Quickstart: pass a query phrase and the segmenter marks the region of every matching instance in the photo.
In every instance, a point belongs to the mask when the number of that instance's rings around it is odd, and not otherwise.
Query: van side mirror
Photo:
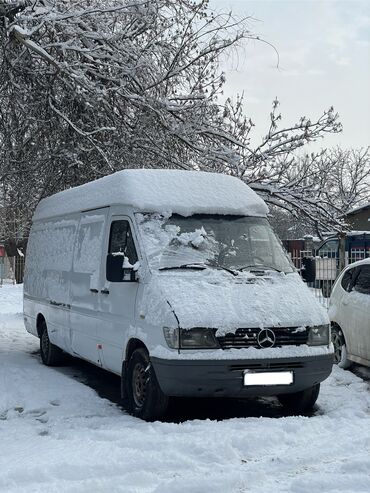
[[[137,281],[137,271],[132,267],[123,267],[125,256],[121,255],[108,254],[106,264],[106,276],[108,281],[115,282],[133,282]]]
[[[316,278],[316,269],[315,258],[311,257],[303,257],[302,260],[302,264],[301,275],[303,279],[307,282],[314,282]]]

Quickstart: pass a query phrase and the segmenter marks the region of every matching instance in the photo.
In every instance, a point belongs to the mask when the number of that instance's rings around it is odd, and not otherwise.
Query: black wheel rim
[[[50,343],[47,332],[48,331],[44,330],[41,339],[41,348],[43,355],[47,356],[47,355],[49,351]]]
[[[148,381],[149,377],[143,364],[139,362],[134,366],[132,377],[132,388],[134,401],[136,406],[141,408],[144,404],[146,398]]]
[[[337,364],[341,362],[342,356],[342,346],[343,344],[340,335],[336,332],[332,332],[332,341],[334,348],[334,362]]]

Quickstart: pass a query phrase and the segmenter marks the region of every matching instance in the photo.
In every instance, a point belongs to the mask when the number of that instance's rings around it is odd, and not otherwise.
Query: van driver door
[[[124,343],[126,339],[128,330],[135,324],[135,303],[139,285],[138,281],[123,275],[122,270],[123,262],[134,265],[138,260],[137,242],[133,232],[133,227],[129,217],[112,215],[110,219],[109,230],[103,261],[100,294],[100,308],[101,322],[98,332],[99,346],[102,353],[103,367],[120,375],[121,371]],[[117,263],[117,275],[114,282],[108,280],[106,265],[108,255],[116,257]]]

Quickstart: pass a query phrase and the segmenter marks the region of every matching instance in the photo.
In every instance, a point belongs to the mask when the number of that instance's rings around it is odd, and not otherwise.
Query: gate
[[[23,282],[24,273],[25,257],[23,256],[10,257],[6,256],[0,256],[0,287],[5,283],[19,284]]]
[[[330,295],[334,284],[341,271],[341,267],[370,257],[370,250],[357,248],[349,251],[344,251],[344,249],[339,249],[335,251],[319,252],[325,256],[315,256],[313,250],[301,250],[297,256],[291,256],[292,262],[300,274],[304,279],[304,272],[310,265],[310,261],[306,262],[305,259],[314,260],[315,280],[311,282],[307,282],[308,287],[310,288],[323,306],[328,307]]]

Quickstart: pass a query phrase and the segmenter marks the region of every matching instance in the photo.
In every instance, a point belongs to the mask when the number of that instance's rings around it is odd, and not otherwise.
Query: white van
[[[58,364],[64,352],[91,362],[121,376],[123,401],[129,412],[145,419],[154,419],[163,414],[171,396],[228,397],[242,398],[253,395],[277,395],[281,403],[299,412],[309,409],[316,401],[320,384],[331,372],[333,356],[327,312],[318,304],[295,270],[267,221],[267,206],[250,188],[237,178],[219,174],[171,170],[125,170],[82,186],[62,192],[41,201],[35,213],[28,245],[24,286],[24,317],[27,330],[40,338],[41,358],[46,365]]]

